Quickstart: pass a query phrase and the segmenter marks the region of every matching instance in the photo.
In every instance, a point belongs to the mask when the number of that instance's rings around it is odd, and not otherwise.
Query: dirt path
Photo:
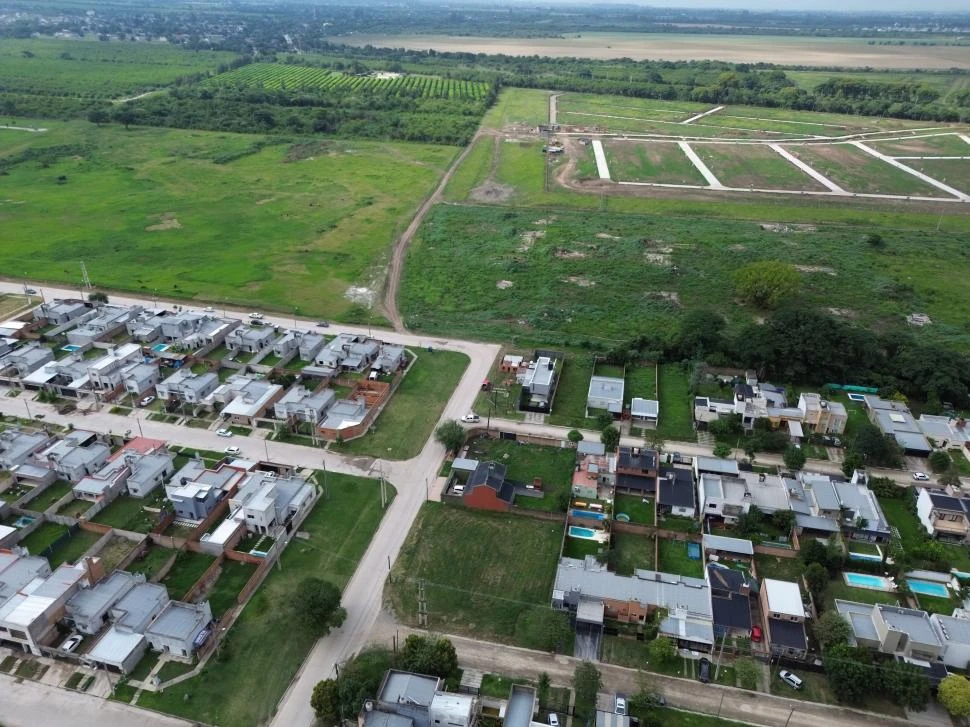
[[[561,94],[552,94],[549,98],[549,125],[555,125],[557,122],[557,100]]]
[[[385,285],[382,312],[391,323],[395,331],[402,332],[407,331],[396,302],[407,248],[431,208],[442,200],[443,191],[456,170],[466,157],[478,139],[483,135],[483,131],[479,130],[450,166],[433,192],[420,207],[408,226],[395,243]]]
[[[45,128],[37,128],[25,127],[10,125],[0,125],[0,129],[7,130],[23,131],[33,133],[38,133],[45,132],[48,130]]]
[[[112,104],[121,104],[126,103],[150,96],[161,92],[161,90],[159,89],[149,91],[133,96],[110,100]]]

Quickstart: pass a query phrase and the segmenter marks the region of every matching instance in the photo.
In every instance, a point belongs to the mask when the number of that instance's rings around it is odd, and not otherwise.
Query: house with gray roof
[[[714,562],[707,564],[706,574],[711,590],[713,620],[715,636],[720,637],[724,636],[750,638],[752,623],[751,596],[757,592],[756,585],[750,575]]]
[[[83,656],[84,662],[123,674],[129,674],[135,669],[147,650],[148,642],[143,634],[135,632],[129,632],[114,626],[110,626]]]
[[[274,413],[276,418],[286,421],[291,419],[316,425],[336,400],[336,393],[331,389],[324,389],[317,391],[313,391],[301,385],[294,385],[274,405]]]
[[[195,351],[223,343],[230,332],[240,327],[240,321],[233,319],[221,319],[209,314],[190,311],[184,311],[180,313],[165,315],[161,323],[161,336],[164,341],[186,351]]]
[[[34,318],[45,319],[49,325],[61,326],[79,318],[92,309],[82,301],[77,299],[53,299],[52,301],[43,303],[34,310]]]
[[[931,614],[929,619],[943,647],[943,661],[946,666],[961,670],[965,670],[970,662],[970,619],[965,611],[958,609],[953,616],[949,616],[941,614]]]
[[[181,368],[167,378],[158,382],[156,386],[157,395],[160,399],[169,401],[175,400],[187,403],[199,404],[214,392],[219,385],[219,378],[215,373],[209,372],[197,374],[186,368]]]
[[[141,362],[135,362],[130,364],[122,370],[122,382],[126,391],[136,397],[140,397],[155,387],[160,379],[160,372],[158,366]]]
[[[77,631],[91,636],[102,630],[110,621],[110,610],[130,591],[137,585],[146,582],[143,574],[134,574],[123,571],[116,571],[105,579],[90,587],[82,587],[65,605],[65,618]]]
[[[737,476],[722,476],[705,473],[697,478],[698,506],[702,518],[722,518],[726,524],[734,524],[742,514],[747,513],[754,506],[769,514],[782,510],[790,510],[789,496],[782,478],[777,476],[744,471]]]
[[[110,622],[122,629],[133,632],[143,633],[148,626],[169,602],[169,598],[166,588],[160,584],[148,583],[138,583],[110,608],[109,613]]]
[[[927,457],[933,449],[906,405],[901,402],[883,399],[874,395],[866,395],[863,400],[871,421],[880,431],[889,436],[893,437],[907,455]]]
[[[298,358],[303,361],[314,361],[316,354],[322,349],[326,342],[326,338],[320,334],[309,332],[300,332],[296,332],[298,343]]]
[[[843,530],[851,539],[880,543],[888,543],[892,535],[890,526],[874,493],[862,482],[848,482],[817,473],[800,472],[797,479],[785,478],[784,482],[788,492],[791,509],[796,513],[796,526],[800,532],[825,535]]]
[[[255,378],[247,375],[237,374],[231,377],[211,395],[213,401],[226,403],[220,410],[220,416],[234,424],[253,425],[255,419],[263,417],[283,394],[283,387],[262,378]]]
[[[30,463],[53,470],[58,477],[76,483],[86,476],[94,475],[104,467],[111,453],[110,447],[96,440],[94,433],[81,430],[75,430],[31,457]]]
[[[192,459],[183,466],[165,486],[166,496],[172,504],[177,517],[185,520],[198,521],[204,520],[215,508],[238,484],[246,476],[243,471],[223,464],[217,470],[208,470],[201,459]]]
[[[66,603],[77,591],[88,575],[86,568],[80,564],[76,565],[62,564],[52,572],[48,570],[46,575],[35,578],[8,595],[0,603],[0,639],[16,644],[18,648],[36,655],[41,655],[41,647],[52,644],[58,635],[56,625],[62,614]]]
[[[927,613],[923,611],[884,604],[866,604],[836,599],[835,604],[837,612],[848,622],[852,630],[850,645],[867,647],[885,654],[932,662],[943,656],[944,646]]]
[[[297,332],[287,330],[272,342],[272,350],[274,355],[282,359],[298,349],[299,344],[299,340]]]
[[[319,429],[332,430],[338,433],[342,430],[357,426],[363,422],[366,416],[366,407],[365,400],[361,398],[356,400],[337,400],[327,411],[324,419],[319,424]]]
[[[444,691],[443,680],[436,677],[391,669],[387,672],[377,694],[377,698],[370,708],[362,710],[360,717],[363,727],[473,727],[478,714],[477,701],[473,696]],[[507,710],[505,723],[510,727],[508,717]]]
[[[940,540],[952,542],[970,542],[970,498],[966,497],[957,489],[949,487],[943,492],[920,488],[917,495],[917,515],[921,524],[929,536]]]
[[[140,306],[128,307],[109,305],[102,305],[81,318],[78,324],[66,334],[68,342],[73,345],[82,346],[99,341],[108,340],[126,328],[126,323],[142,310]]]
[[[394,373],[404,366],[405,360],[405,351],[404,346],[385,343],[382,343],[377,359],[371,365],[371,370],[389,374]]]
[[[126,332],[135,340],[143,344],[151,343],[161,338],[162,324],[163,320],[169,315],[169,311],[156,309],[148,310],[141,309],[125,323]]]
[[[606,411],[615,416],[621,415],[623,411],[625,382],[623,378],[592,375],[590,381],[586,405],[586,417],[593,416],[598,412]]]
[[[696,498],[696,492],[692,474],[689,469],[663,466],[657,479],[657,513],[670,514],[675,516],[693,518],[697,517]]]
[[[208,600],[194,605],[176,601],[170,601],[153,622],[145,630],[144,635],[152,649],[183,659],[190,659],[194,653],[204,642],[203,635],[208,635],[208,628],[212,621],[212,612]]]
[[[234,513],[241,512],[245,520],[247,528],[252,533],[272,534],[280,527],[310,509],[316,500],[317,490],[303,478],[295,476],[277,477],[269,473],[255,472],[247,475],[240,484],[238,490],[230,499],[230,510]]]
[[[520,408],[535,411],[549,411],[554,397],[559,378],[559,372],[561,368],[560,360],[551,356],[539,355],[533,361],[528,363],[524,371],[516,375],[517,381],[521,382],[523,388],[520,400]]]
[[[729,459],[701,456],[694,456],[692,465],[694,469],[695,479],[699,478],[704,473],[716,475],[739,477],[740,471],[737,461]]]
[[[659,401],[651,399],[646,399],[639,397],[633,397],[631,401],[630,413],[632,423],[647,428],[654,428],[657,426],[659,417]]]
[[[142,359],[141,347],[134,343],[128,343],[108,350],[104,355],[88,362],[87,369],[91,387],[100,390],[112,390],[122,385],[123,381],[123,372],[131,363],[140,363]]]
[[[26,432],[16,428],[11,428],[0,431],[0,469],[9,470],[25,463],[34,454],[44,449],[52,440],[50,436],[42,432]]]
[[[25,345],[11,351],[0,359],[0,371],[12,367],[15,371],[17,376],[21,378],[25,377],[54,360],[53,349],[32,341]]]
[[[229,351],[247,353],[257,353],[270,346],[275,335],[273,327],[266,327],[242,326],[233,330],[226,336],[225,344]]]

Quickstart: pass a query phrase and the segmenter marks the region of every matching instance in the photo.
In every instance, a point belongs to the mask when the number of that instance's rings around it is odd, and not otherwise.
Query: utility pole
[[[490,430],[490,420],[493,410],[497,404],[495,398],[497,396],[497,392],[493,385],[491,393],[490,391],[491,396],[489,398],[489,408],[488,412],[487,419],[486,433],[488,434]]]
[[[382,509],[386,509],[387,504],[386,501],[386,495],[385,480],[383,475],[382,464],[379,464],[379,479]]]
[[[328,477],[326,462],[324,458],[322,461],[322,465],[324,477],[323,482],[324,498],[329,500]]]
[[[82,274],[82,284],[85,289],[90,290],[94,287],[93,286],[89,277],[84,260],[80,263]]]
[[[425,592],[425,583],[424,579],[420,579],[418,583],[418,621],[419,625],[428,628],[428,619],[427,604]]]

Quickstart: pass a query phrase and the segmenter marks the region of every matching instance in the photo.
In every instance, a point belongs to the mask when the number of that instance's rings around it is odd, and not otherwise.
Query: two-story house
[[[219,384],[219,379],[217,374],[210,372],[196,374],[183,367],[167,378],[158,382],[155,387],[158,398],[165,401],[176,401],[194,404],[200,404],[215,391]]]
[[[272,534],[280,527],[311,508],[316,499],[316,490],[305,479],[295,476],[279,478],[267,473],[257,473],[248,474],[240,485],[238,490],[230,499],[230,509],[243,515],[248,530],[253,533]]]
[[[924,611],[883,604],[866,604],[836,599],[835,604],[837,612],[848,622],[852,630],[850,644],[864,646],[884,654],[931,662],[935,661],[943,654],[943,644],[935,630],[928,614]]]
[[[294,385],[274,405],[275,418],[286,421],[292,420],[309,423],[316,425],[336,400],[336,393],[331,389],[325,389],[318,391],[312,391],[301,385]]]
[[[257,353],[270,346],[275,335],[273,327],[261,327],[243,326],[233,330],[226,336],[225,345],[231,351],[245,353]]]
[[[917,515],[922,526],[931,537],[941,540],[953,542],[970,542],[970,500],[951,487],[943,492],[932,491],[925,488],[919,488],[917,496]]]
[[[122,371],[122,381],[125,391],[136,397],[140,397],[155,387],[160,379],[159,366],[137,362],[127,365]]]
[[[656,494],[658,470],[658,457],[656,451],[638,447],[632,447],[620,446],[616,458],[616,491],[644,497],[648,496],[652,497]]]
[[[21,378],[25,377],[54,360],[53,350],[36,342],[30,342],[9,352],[0,361],[0,370],[11,368],[15,371],[17,376]]]
[[[799,585],[794,582],[765,578],[762,582],[759,596],[761,610],[766,626],[764,634],[765,642],[770,654],[796,659],[803,659],[807,656],[808,642],[804,623],[806,614]]]

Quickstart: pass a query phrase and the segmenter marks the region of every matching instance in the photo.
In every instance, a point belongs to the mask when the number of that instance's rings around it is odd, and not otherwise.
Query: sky
[[[789,0],[782,2],[775,0],[659,0],[648,0],[644,3],[656,6],[693,8],[728,8],[732,9],[745,8],[753,10],[783,10],[788,11],[803,10],[861,12],[866,11],[893,12],[920,11],[925,12],[945,12],[949,11],[970,13],[970,3],[966,0],[896,0]]]

